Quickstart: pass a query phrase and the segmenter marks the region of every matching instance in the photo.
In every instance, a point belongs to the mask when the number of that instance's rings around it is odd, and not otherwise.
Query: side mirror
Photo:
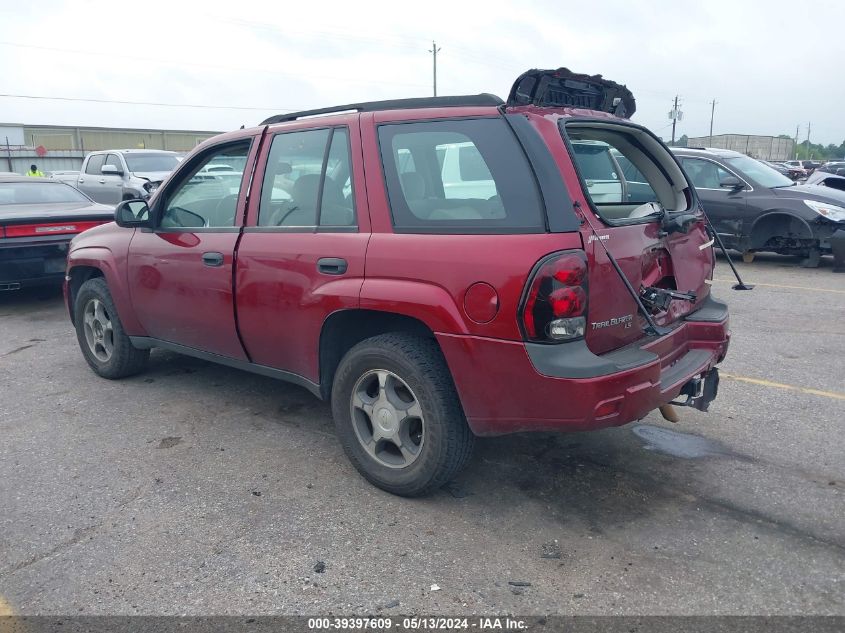
[[[129,228],[144,227],[151,226],[149,209],[146,202],[142,200],[135,199],[121,202],[115,209],[115,221],[118,226]]]
[[[738,177],[731,175],[723,177],[720,181],[720,187],[726,189],[730,189],[735,191],[744,188],[744,184]]]
[[[107,164],[102,166],[100,170],[103,175],[117,175],[121,176],[125,173],[113,165]]]

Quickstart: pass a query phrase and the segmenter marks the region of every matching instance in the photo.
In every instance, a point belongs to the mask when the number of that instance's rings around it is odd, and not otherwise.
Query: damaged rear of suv
[[[90,366],[103,377],[116,378],[140,371],[150,348],[162,347],[293,382],[330,401],[338,436],[353,465],[372,483],[395,494],[420,496],[448,482],[470,457],[474,437],[528,431],[581,431],[625,424],[671,402],[706,410],[718,390],[717,364],[725,357],[729,339],[727,306],[710,296],[715,244],[693,188],[670,151],[651,132],[627,120],[636,110],[632,93],[614,82],[561,69],[528,71],[517,80],[506,103],[491,94],[364,103],[271,117],[255,128],[236,131],[206,142],[191,153],[147,203],[126,201],[116,210],[116,224],[75,238],[69,258],[66,291],[80,346]],[[224,188],[195,175],[215,163],[236,166],[241,179]]]

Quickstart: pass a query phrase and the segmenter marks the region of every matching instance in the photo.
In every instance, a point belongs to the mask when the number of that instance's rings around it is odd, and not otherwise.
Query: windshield
[[[746,156],[739,156],[725,159],[728,164],[745,175],[750,179],[762,186],[770,188],[791,186],[794,184],[792,180],[770,167],[756,160]]]
[[[2,207],[6,205],[39,204],[68,203],[76,203],[91,204],[90,200],[74,188],[66,184],[59,182],[52,183],[48,182],[6,182],[0,184],[0,214],[2,214]]]
[[[123,154],[129,170],[133,172],[168,172],[173,170],[180,163],[175,155],[165,154]]]

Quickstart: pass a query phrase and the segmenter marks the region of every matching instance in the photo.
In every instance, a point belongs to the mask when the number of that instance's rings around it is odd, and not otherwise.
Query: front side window
[[[101,154],[97,155],[94,155],[90,157],[86,166],[85,171],[86,174],[97,175],[101,175],[101,169],[104,163],[105,159],[105,155]]]
[[[213,150],[208,154],[183,178],[172,192],[168,192],[161,218],[160,227],[165,228],[234,227],[237,213],[237,204],[242,185],[244,169],[250,146],[250,141],[243,141]],[[204,167],[213,162],[225,163],[233,168],[228,172],[204,172]]]
[[[702,159],[683,157],[682,163],[688,175],[696,188],[703,189],[721,189],[720,183],[726,178],[733,175],[712,161]]]
[[[104,164],[107,165],[111,165],[119,171],[123,171],[123,167],[119,157],[115,154],[109,154]]]
[[[276,134],[272,143],[263,182],[258,225],[270,227],[350,227],[356,225],[348,130],[344,128],[326,128]]]
[[[495,118],[414,123],[386,124],[379,127],[379,139],[390,204],[395,228],[406,232],[544,232],[543,205],[528,160],[504,120]]]

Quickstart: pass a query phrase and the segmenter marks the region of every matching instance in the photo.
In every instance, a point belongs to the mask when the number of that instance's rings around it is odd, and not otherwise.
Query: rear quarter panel
[[[408,112],[361,114],[361,131],[370,217],[373,231],[367,250],[366,274],[361,293],[361,308],[391,311],[418,318],[434,332],[470,335],[501,339],[521,340],[517,311],[522,292],[530,272],[536,262],[547,254],[558,250],[577,249],[582,247],[580,233],[504,234],[454,234],[394,233],[381,162],[376,125],[383,122],[427,120],[441,116],[455,116],[455,112],[443,113],[435,110],[422,116]],[[496,290],[498,310],[489,322],[477,323],[466,313],[465,302],[466,291],[477,281],[488,284]],[[466,116],[490,116],[490,109],[467,108],[459,114]]]

